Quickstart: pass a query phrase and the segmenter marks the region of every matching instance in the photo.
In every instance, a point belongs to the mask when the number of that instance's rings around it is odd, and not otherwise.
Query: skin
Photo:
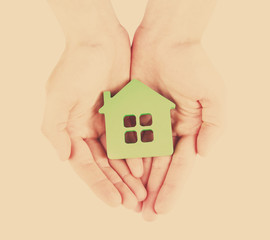
[[[109,1],[99,1],[79,0],[59,1],[49,1],[64,31],[66,38],[66,47],[60,59],[47,82],[47,103],[42,128],[43,132],[48,138],[56,149],[61,159],[68,160],[74,170],[99,197],[110,206],[116,206],[122,203],[127,209],[135,209],[139,201],[145,200],[146,191],[139,177],[142,175],[142,159],[137,159],[137,165],[132,162],[129,167],[125,160],[110,161],[106,156],[105,141],[105,129],[104,118],[97,110],[103,105],[102,92],[109,90],[115,93],[128,82],[130,74],[130,43],[128,35],[116,19]]]
[[[225,89],[223,82],[211,63],[200,42],[202,35],[216,1],[204,1],[200,0],[186,1],[180,1],[150,0],[143,20],[135,35],[132,50],[132,58],[131,77],[139,80],[169,99],[176,103],[176,109],[171,111],[173,134],[175,145],[175,150],[173,156],[144,159],[144,175],[142,179],[148,194],[147,198],[140,206],[144,219],[150,221],[155,220],[158,214],[167,213],[173,206],[195,162],[197,153],[205,157],[223,129]],[[158,20],[155,16],[161,16]],[[200,9],[199,14],[196,9]]]
[[[225,89],[223,82],[211,63],[200,42],[203,33],[215,4],[215,0],[149,0],[143,20],[136,32],[131,50],[128,35],[116,18],[109,0],[48,0],[59,21],[66,37],[66,47],[47,84],[47,102],[42,129],[63,160],[68,159],[73,169],[103,201],[113,207],[122,203],[125,207],[142,213],[145,220],[150,221],[155,220],[158,214],[167,213],[173,206],[195,162],[197,153],[204,157],[216,141],[223,129]],[[133,78],[141,81],[176,104],[176,109],[171,112],[175,150],[172,156],[141,159],[109,160],[106,155],[106,146],[104,116],[98,113],[98,109],[103,105],[102,92],[109,90],[114,94]]]

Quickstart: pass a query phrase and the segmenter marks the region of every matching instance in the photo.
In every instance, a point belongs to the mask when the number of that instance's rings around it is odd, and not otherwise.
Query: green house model
[[[104,92],[104,105],[99,109],[99,113],[105,114],[106,136],[107,154],[110,159],[120,159],[165,156],[173,154],[172,130],[171,123],[170,110],[175,108],[175,104],[159,94],[144,84],[137,80],[132,80],[122,89],[115,96],[111,97],[111,93],[108,91]]]

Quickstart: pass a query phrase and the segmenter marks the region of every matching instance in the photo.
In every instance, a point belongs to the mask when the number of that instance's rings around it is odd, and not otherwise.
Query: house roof
[[[121,108],[121,106],[126,106],[129,104],[139,106],[139,107],[143,105],[149,104],[153,106],[159,105],[159,107],[165,107],[169,109],[173,109],[175,108],[175,104],[152,89],[146,85],[139,81],[134,79],[135,80],[132,80],[114,96],[112,98],[109,91],[107,91],[103,93],[104,99],[104,105],[99,110],[100,113],[104,113],[106,112],[113,107]]]

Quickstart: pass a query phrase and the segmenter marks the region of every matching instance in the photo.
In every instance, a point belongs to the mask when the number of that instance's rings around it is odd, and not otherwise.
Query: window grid
[[[124,127],[127,131],[125,133],[125,143],[129,144],[133,144],[138,143],[138,140],[143,143],[152,142],[154,141],[154,133],[152,129],[149,129],[149,126],[152,126],[153,122],[152,115],[149,113],[143,113],[145,114],[140,114],[139,117],[133,114],[127,115],[124,116]],[[137,133],[139,132],[140,134]]]

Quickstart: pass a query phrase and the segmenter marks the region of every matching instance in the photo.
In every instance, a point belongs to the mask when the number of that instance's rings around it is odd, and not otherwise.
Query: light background
[[[205,34],[203,43],[215,65],[227,83],[229,92],[228,101],[228,124],[226,132],[210,156],[204,159],[199,159],[180,200],[172,213],[161,217],[154,223],[143,222],[141,216],[121,208],[111,209],[100,202],[72,171],[68,164],[60,162],[50,144],[40,133],[40,128],[45,100],[44,91],[45,82],[63,49],[64,39],[58,23],[45,1],[31,0],[17,0],[1,1],[0,8],[0,166],[0,239],[55,240],[113,239],[126,240],[140,239],[227,240],[270,240],[270,159],[269,150],[270,96],[270,26],[270,5],[268,0],[220,0]],[[120,20],[132,35],[142,17],[146,0],[112,0]]]

